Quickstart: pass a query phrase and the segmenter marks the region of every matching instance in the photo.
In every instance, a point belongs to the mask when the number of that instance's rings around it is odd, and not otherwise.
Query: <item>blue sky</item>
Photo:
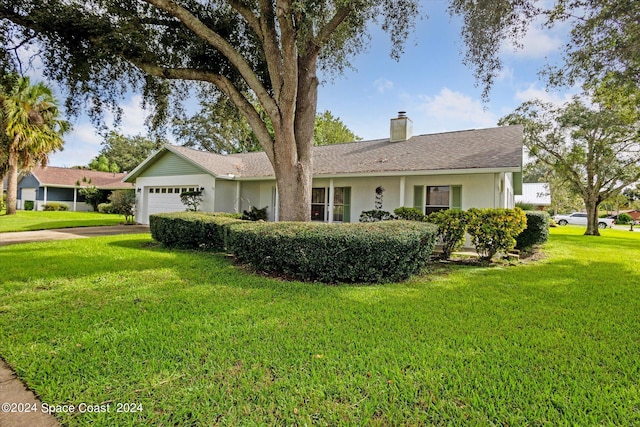
[[[459,34],[461,24],[446,13],[447,2],[436,0],[423,2],[428,19],[419,20],[413,35],[407,40],[405,52],[399,61],[391,60],[389,36],[380,30],[373,29],[370,49],[352,60],[354,69],[323,83],[319,90],[318,112],[328,110],[338,117],[357,135],[365,139],[384,138],[388,136],[390,119],[397,116],[397,111],[406,111],[413,122],[415,135],[496,126],[497,119],[512,111],[523,102],[537,97],[555,103],[566,101],[576,90],[547,92],[538,72],[545,64],[558,62],[566,34],[563,28],[548,30],[534,23],[524,39],[522,49],[516,50],[506,42],[502,47],[503,71],[491,91],[489,102],[483,103],[481,99],[482,87],[476,87],[472,69],[465,67],[462,63],[464,46]],[[85,165],[99,153],[101,139],[85,117],[73,118],[74,131],[66,137],[65,149],[51,156],[50,165],[57,166]],[[119,131],[127,135],[146,134],[144,123],[145,113],[141,106],[141,96],[133,95],[121,103],[124,113]]]

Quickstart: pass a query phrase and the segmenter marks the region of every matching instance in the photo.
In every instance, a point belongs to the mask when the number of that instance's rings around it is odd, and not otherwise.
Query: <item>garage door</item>
[[[147,215],[158,213],[185,211],[186,207],[182,203],[180,199],[180,192],[193,191],[200,187],[192,186],[186,186],[184,187],[149,187],[147,190],[148,194],[147,205]]]

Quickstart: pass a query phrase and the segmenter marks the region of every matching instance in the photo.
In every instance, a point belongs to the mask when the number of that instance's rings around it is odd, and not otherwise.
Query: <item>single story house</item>
[[[78,193],[83,186],[94,185],[101,190],[133,189],[132,184],[123,181],[127,173],[116,173],[48,166],[44,167],[37,166],[32,171],[20,174],[18,181],[17,208],[23,210],[25,201],[34,201],[34,209],[41,210],[47,202],[59,202],[67,204],[72,211],[87,211],[92,210],[91,206],[85,203],[84,197]]]
[[[392,212],[396,207],[413,206],[426,213],[451,208],[515,207],[514,196],[522,191],[522,174],[523,132],[521,126],[513,126],[412,136],[412,120],[403,113],[391,120],[390,136],[382,139],[314,147],[314,171],[312,187],[312,220],[328,222],[357,222],[362,211],[374,209],[376,188],[384,186],[383,209]],[[137,197],[136,222],[148,224],[151,213],[185,211],[179,193],[200,188],[204,198],[201,211],[240,212],[254,206],[260,208],[267,207],[269,220],[278,221],[278,196],[273,169],[264,152],[222,155],[171,145],[165,145],[127,175],[124,181],[135,185]]]
[[[537,210],[547,210],[551,205],[551,196],[549,183],[522,183],[522,194],[515,197],[515,202],[531,205]]]

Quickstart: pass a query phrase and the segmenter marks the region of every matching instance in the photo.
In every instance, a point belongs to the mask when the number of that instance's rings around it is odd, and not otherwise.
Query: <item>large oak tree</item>
[[[393,56],[398,57],[414,22],[420,13],[418,0],[213,0],[209,1],[185,0],[48,0],[0,0],[0,37],[3,47],[0,57],[7,67],[17,67],[25,46],[38,51],[47,76],[66,84],[69,89],[67,106],[70,111],[79,110],[87,100],[92,102],[90,112],[97,116],[107,105],[114,105],[131,88],[142,90],[147,105],[155,109],[155,125],[166,123],[167,115],[187,95],[189,86],[180,82],[201,82],[204,93],[210,93],[211,86],[228,98],[246,118],[275,171],[282,220],[309,220],[312,170],[312,151],[317,99],[319,69],[338,73],[349,64],[349,58],[366,48],[368,28],[378,22],[391,36]],[[499,71],[498,50],[505,37],[521,34],[533,11],[530,1],[450,0],[449,11],[464,16],[463,36],[468,48],[466,61],[475,66],[477,78],[487,89]],[[273,127],[272,134],[250,99],[255,99]]]
[[[640,93],[637,89],[623,90],[617,85],[609,86],[602,84],[592,95],[592,106],[577,98],[560,107],[537,100],[524,103],[513,112],[500,120],[500,124],[524,124],[524,142],[529,151],[537,160],[546,164],[576,193],[582,197],[588,218],[586,235],[598,235],[598,208],[601,202],[617,195],[626,187],[640,179],[640,109]]]

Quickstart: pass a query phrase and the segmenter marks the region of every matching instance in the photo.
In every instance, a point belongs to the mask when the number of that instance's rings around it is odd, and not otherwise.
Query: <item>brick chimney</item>
[[[409,140],[413,134],[413,124],[412,120],[407,117],[406,112],[400,111],[397,118],[391,119],[390,126],[390,142],[397,142]]]

